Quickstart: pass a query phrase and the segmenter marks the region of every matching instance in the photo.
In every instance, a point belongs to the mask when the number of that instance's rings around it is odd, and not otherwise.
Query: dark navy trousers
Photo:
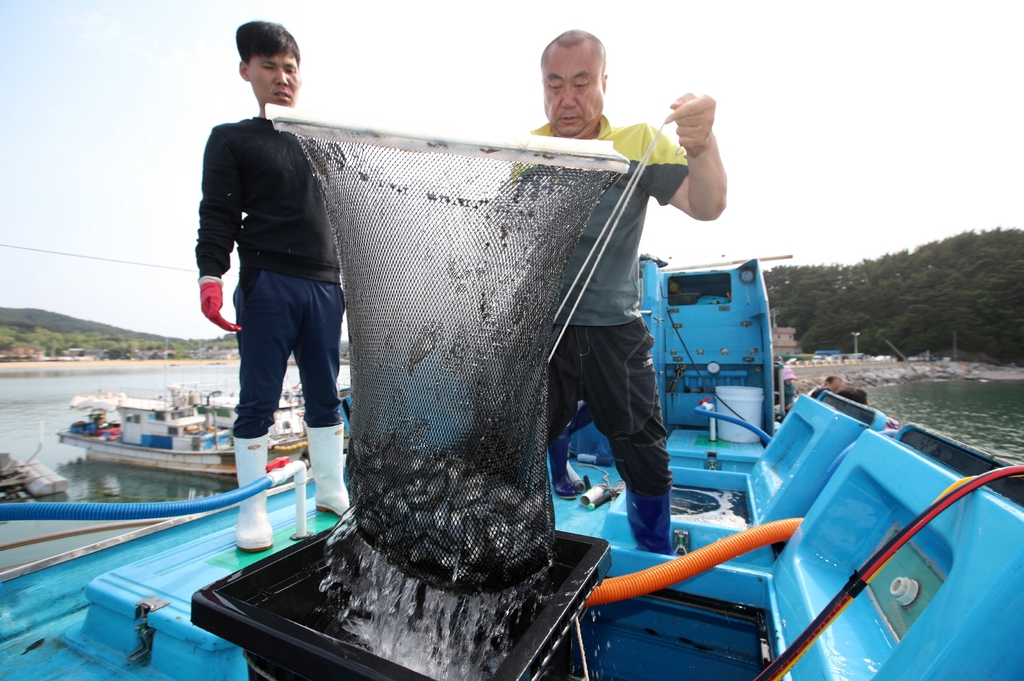
[[[554,442],[576,413],[578,400],[586,401],[596,428],[608,438],[617,470],[631,491],[646,496],[661,496],[671,491],[672,477],[666,445],[667,433],[662,421],[656,378],[650,350],[655,342],[641,318],[627,324],[607,327],[569,325],[549,365],[548,405],[549,417],[548,443]],[[556,338],[562,327],[556,326],[552,341]]]
[[[234,298],[238,324],[242,327],[238,340],[241,358],[240,377],[240,398],[237,406],[234,433],[238,438],[253,439],[265,435],[274,423],[274,413],[279,404],[288,358],[294,353],[299,370],[305,408],[305,421],[308,427],[329,427],[341,423],[337,382],[342,321],[345,305],[340,284],[303,279],[265,270],[257,270],[253,276],[235,289]]]

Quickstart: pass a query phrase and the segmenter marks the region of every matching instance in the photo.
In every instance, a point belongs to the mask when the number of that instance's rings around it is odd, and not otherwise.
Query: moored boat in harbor
[[[59,432],[60,442],[84,448],[90,459],[178,471],[235,476],[234,452],[231,437],[236,397],[223,395],[215,387],[196,384],[169,385],[166,394],[141,396],[109,391],[76,395],[70,402],[71,408],[91,410],[88,417]],[[281,455],[300,456],[306,444],[300,389],[284,390],[270,432],[270,447]],[[110,415],[117,413],[117,418],[110,421]]]
[[[31,498],[45,497],[60,494],[68,489],[68,480],[40,462],[31,460],[24,462],[12,458],[9,453],[0,452],[0,502],[25,500]]]

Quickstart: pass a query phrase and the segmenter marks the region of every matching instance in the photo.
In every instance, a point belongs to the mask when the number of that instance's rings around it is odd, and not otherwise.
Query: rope
[[[577,466],[581,468],[591,468],[601,472],[603,476],[603,483],[608,490],[612,492],[612,500],[613,500],[626,489],[625,481],[619,480],[613,487],[610,481],[610,477],[608,471],[594,464],[584,463],[580,463],[577,458]]]
[[[575,627],[583,668],[583,681],[589,681],[589,676],[582,636],[581,631],[581,627],[579,621],[579,616],[575,620]]]
[[[647,165],[656,145],[662,134],[663,124],[654,137],[638,164],[637,170],[628,182],[626,187],[613,209],[595,242],[595,247],[589,252],[556,312],[555,319],[560,314],[598,245],[602,246],[595,260],[575,302],[552,347],[548,360],[550,362],[583,296],[621,218],[634,192],[635,188]]]
[[[250,669],[259,676],[268,681],[278,681],[277,679],[260,668],[257,665],[248,651],[243,650],[242,653]]]

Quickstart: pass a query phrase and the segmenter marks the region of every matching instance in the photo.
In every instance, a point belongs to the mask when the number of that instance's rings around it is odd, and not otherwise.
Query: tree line
[[[793,327],[805,353],[827,348],[853,352],[855,331],[859,353],[895,355],[890,343],[908,356],[926,353],[951,357],[955,345],[959,358],[1016,362],[1024,361],[1024,231],[1012,228],[967,232],[922,246],[911,252],[906,250],[852,265],[780,266],[764,272],[768,293],[778,326]]]
[[[959,358],[1024,363],[1024,231],[1013,228],[966,233],[853,265],[777,266],[764,273],[776,325],[795,328],[804,353],[828,348],[852,353],[857,332],[857,351],[875,355],[895,353],[889,343],[908,356],[926,353],[951,357],[955,346]],[[166,339],[39,310],[0,309],[0,350],[22,347],[38,349],[51,356],[73,347],[107,350],[112,358],[132,356],[136,350],[161,350],[167,345],[178,353],[214,343],[224,349],[237,346],[233,333],[211,340]]]
[[[112,359],[131,358],[138,351],[162,350],[166,347],[179,353],[215,344],[221,349],[230,349],[238,346],[234,334],[226,334],[223,338],[204,340],[186,340],[130,331],[111,326],[41,310],[0,308],[0,352],[18,348],[28,348],[45,352],[46,356],[55,357],[72,348],[106,350]]]

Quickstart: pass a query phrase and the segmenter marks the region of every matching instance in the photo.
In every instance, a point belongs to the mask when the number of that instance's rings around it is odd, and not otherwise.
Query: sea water
[[[40,421],[45,424],[42,446],[35,458],[70,480],[67,498],[76,501],[173,500],[222,492],[235,488],[235,481],[211,476],[150,471],[140,467],[84,462],[84,449],[58,443],[56,433],[87,414],[68,408],[70,398],[82,391],[131,390],[163,391],[170,383],[198,383],[216,385],[227,395],[238,391],[238,364],[155,366],[140,362],[138,367],[104,367],[101,361],[96,366],[23,370],[14,365],[0,365],[0,449],[23,461],[33,456],[39,447]],[[903,423],[917,423],[992,455],[1014,463],[1024,463],[1024,382],[1008,381],[975,382],[959,381],[941,383],[925,382],[873,388],[868,393],[872,405]],[[291,384],[299,383],[297,368],[289,365],[286,379]],[[340,385],[348,384],[348,366],[341,366]]]
[[[0,364],[0,451],[9,452],[13,458],[26,461],[33,457],[70,481],[67,493],[41,498],[40,501],[124,502],[170,501],[209,496],[238,488],[234,476],[218,476],[150,469],[145,467],[87,460],[83,449],[59,443],[57,432],[88,416],[88,412],[70,409],[71,397],[85,391],[100,392],[107,391],[164,395],[169,384],[202,383],[229,395],[238,392],[238,364],[163,365],[141,362],[128,366],[110,366],[103,362],[65,366],[58,362],[44,368],[25,369],[15,364]],[[64,538],[0,551],[0,568],[39,559],[123,533],[121,529]],[[78,531],[103,523],[91,521],[18,521],[0,523],[0,547],[51,533]],[[299,383],[297,367],[288,366],[286,380],[290,386]],[[338,384],[348,385],[348,367],[342,365]],[[40,446],[40,422],[43,430]]]
[[[69,490],[60,500],[103,502],[165,501],[214,494],[235,489],[238,485],[233,477],[159,471],[142,467],[86,460],[83,448],[59,443],[57,432],[88,416],[88,412],[69,408],[70,399],[79,393],[105,391],[165,395],[168,384],[199,383],[221,390],[224,395],[238,394],[238,364],[171,365],[158,366],[139,361],[138,366],[105,367],[103,362],[96,362],[95,366],[51,367],[36,369],[20,369],[16,364],[0,365],[0,450],[23,462],[32,457],[69,480]],[[297,366],[288,366],[285,380],[289,386],[299,383]],[[348,385],[348,366],[342,366],[338,385]],[[44,427],[40,448],[40,422]]]
[[[951,381],[947,382],[924,382],[872,388],[868,392],[869,403],[904,425],[911,423],[923,426],[980,451],[1014,464],[1024,464],[1024,381]]]
[[[14,365],[0,365],[0,450],[25,461],[38,450],[40,422],[45,424],[42,446],[35,458],[71,481],[67,499],[78,501],[163,500],[187,498],[191,489],[197,496],[234,489],[235,481],[208,476],[150,471],[139,467],[89,462],[77,469],[69,466],[84,458],[84,449],[58,443],[56,433],[87,414],[68,408],[71,397],[83,391],[126,390],[163,391],[167,385],[178,383],[199,383],[215,385],[227,395],[238,391],[238,364],[155,366],[140,362],[138,367],[104,367],[101,361],[94,367],[52,368],[23,370]],[[871,404],[903,423],[916,423],[1007,461],[1024,464],[1024,381],[956,381],[940,383],[925,382],[873,388],[868,392]],[[289,365],[286,379],[291,384],[299,383],[297,368]],[[340,386],[348,383],[348,366],[341,366]]]

